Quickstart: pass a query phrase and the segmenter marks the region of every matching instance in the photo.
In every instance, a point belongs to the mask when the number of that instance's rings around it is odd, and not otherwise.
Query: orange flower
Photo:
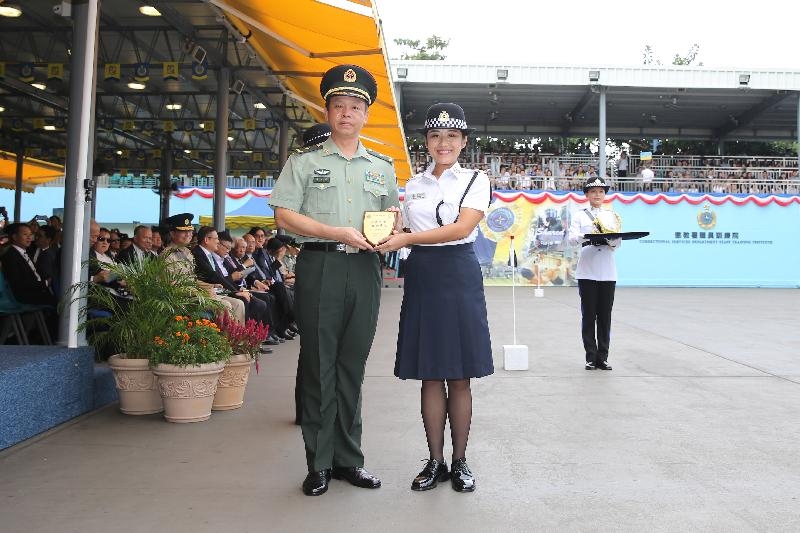
[[[183,317],[181,316],[176,316],[175,319],[177,321],[182,321],[183,319]]]
[[[175,335],[177,337],[181,337],[181,332],[176,332]]]

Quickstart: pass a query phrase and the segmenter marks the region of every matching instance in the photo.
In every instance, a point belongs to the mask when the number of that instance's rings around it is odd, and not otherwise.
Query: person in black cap
[[[278,227],[296,235],[303,247],[296,264],[298,283],[295,294],[297,324],[301,334],[300,360],[302,379],[302,431],[305,444],[308,473],[302,487],[305,495],[316,496],[327,492],[330,478],[343,479],[358,487],[379,488],[381,481],[363,468],[364,459],[361,447],[361,390],[366,362],[376,329],[381,287],[380,259],[362,234],[365,211],[399,210],[399,196],[392,158],[363,147],[359,135],[368,118],[369,107],[377,98],[377,83],[369,72],[357,65],[340,65],[330,69],[322,77],[319,91],[326,104],[326,118],[332,132],[330,138],[321,143],[300,150],[289,157],[272,192],[270,201]]]
[[[331,127],[326,123],[319,123],[321,124],[316,124],[310,127],[304,132],[302,137],[303,143],[303,148],[307,148],[321,143],[328,139],[331,134]]]
[[[400,317],[395,370],[397,378],[421,380],[421,411],[430,454],[426,467],[413,479],[411,490],[425,491],[436,487],[438,482],[450,478],[453,489],[460,492],[475,491],[475,478],[468,466],[465,457],[472,416],[472,398],[470,380],[492,374],[494,370],[481,270],[473,248],[478,232],[478,224],[487,212],[491,197],[489,178],[481,171],[461,168],[457,160],[472,130],[467,125],[463,109],[455,103],[440,103],[428,108],[424,127],[420,131],[425,134],[427,150],[434,161],[424,172],[416,175],[406,183],[403,218],[409,232],[396,233],[376,248],[383,253],[412,246],[405,268],[404,294]],[[452,447],[452,471],[448,471],[444,455],[444,427],[449,418]]]
[[[584,235],[592,233],[620,232],[621,220],[613,210],[602,208],[606,195],[610,187],[603,177],[593,177],[586,181],[583,190],[589,202],[590,206],[574,213],[571,219],[568,236],[569,243],[574,246],[582,245],[575,275],[578,282],[582,316],[582,337],[585,353],[585,370],[613,370],[607,362],[609,353],[611,318],[617,275],[614,254],[621,244],[621,239],[606,239],[592,244]]]

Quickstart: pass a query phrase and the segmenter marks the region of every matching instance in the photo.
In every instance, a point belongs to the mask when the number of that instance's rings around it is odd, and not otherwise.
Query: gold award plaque
[[[395,219],[395,212],[389,211],[364,211],[363,229],[363,233],[368,242],[374,246],[378,245],[381,241],[390,236],[394,227]]]

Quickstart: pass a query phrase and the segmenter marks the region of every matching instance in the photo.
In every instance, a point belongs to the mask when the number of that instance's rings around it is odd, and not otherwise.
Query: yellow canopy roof
[[[54,179],[64,176],[64,166],[28,157],[24,158],[22,178],[23,184],[23,191],[32,192],[36,186],[53,180]],[[17,154],[0,150],[0,187],[8,189],[16,189]]]
[[[230,229],[249,229],[256,226],[265,227],[272,230],[277,228],[274,217],[260,216],[236,215],[225,215],[225,228]],[[209,215],[200,215],[200,226],[209,226],[213,224],[213,217]]]
[[[252,32],[249,42],[267,64],[281,79],[293,98],[303,103],[317,121],[324,121],[324,103],[318,90],[323,72],[334,66],[347,63],[356,64],[372,73],[378,84],[378,98],[370,108],[368,123],[362,131],[362,140],[366,146],[390,156],[394,159],[398,179],[404,184],[411,174],[405,138],[397,107],[385,51],[385,43],[372,0],[208,0],[213,4],[222,9],[241,33],[247,35]]]

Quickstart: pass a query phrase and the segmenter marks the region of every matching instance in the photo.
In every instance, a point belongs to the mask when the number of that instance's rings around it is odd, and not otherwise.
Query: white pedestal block
[[[505,370],[528,370],[529,366],[528,346],[524,345],[503,345],[504,355],[504,366]]]
[[[544,297],[544,289],[540,288],[536,288],[535,290],[534,288],[534,296],[538,298],[540,298]]]

